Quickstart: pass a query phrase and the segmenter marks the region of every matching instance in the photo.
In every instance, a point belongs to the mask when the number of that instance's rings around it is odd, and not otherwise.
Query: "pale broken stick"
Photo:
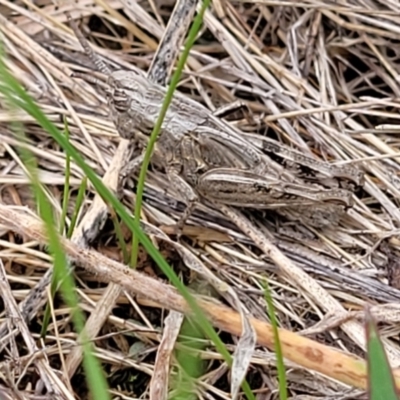
[[[171,310],[166,318],[165,318],[163,330],[163,336],[160,342],[155,361],[153,375],[149,387],[149,399],[152,400],[166,400],[168,397],[169,383],[171,356],[172,356],[176,341],[180,332],[182,324],[184,320],[184,314],[181,313],[174,310]]]
[[[106,257],[98,252],[88,249],[83,249],[69,240],[60,237],[61,243],[67,256],[77,264],[81,266],[98,280],[104,282],[109,282],[122,287],[133,295],[139,296],[152,301],[153,305],[191,315],[192,313],[186,301],[177,293],[176,289],[151,277],[128,268],[124,265]],[[367,385],[367,369],[365,361],[356,356],[319,343],[284,329],[278,329],[279,336],[284,357],[309,370],[315,371],[346,384],[365,389]],[[45,228],[41,221],[27,213],[16,211],[11,207],[0,204],[0,224],[21,235],[36,240],[45,246],[48,241]],[[240,336],[242,329],[242,319],[239,313],[214,301],[205,300],[199,296],[197,302],[214,326],[233,335]],[[250,321],[257,333],[257,343],[274,351],[274,334],[272,326],[265,322],[252,317]],[[275,248],[263,243],[263,251],[271,251],[270,257],[279,257]],[[396,385],[400,390],[400,369],[393,370]],[[278,263],[287,262],[284,258]],[[236,218],[235,214],[230,214],[231,217]]]

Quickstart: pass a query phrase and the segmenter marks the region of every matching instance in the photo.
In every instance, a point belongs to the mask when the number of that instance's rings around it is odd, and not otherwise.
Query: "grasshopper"
[[[364,185],[364,174],[355,168],[335,166],[304,155],[268,138],[244,133],[214,115],[203,105],[180,93],[176,92],[163,122],[152,159],[163,166],[170,182],[187,208],[176,225],[179,231],[200,199],[231,206],[261,209],[273,209],[291,219],[300,219],[315,227],[336,223],[345,210],[353,206],[353,192],[348,188]],[[89,45],[81,32],[73,25],[75,33],[83,48],[98,69],[107,75],[106,92],[111,118],[121,138],[142,142],[147,140],[159,115],[167,88],[150,81],[140,71],[122,70],[111,72]]]

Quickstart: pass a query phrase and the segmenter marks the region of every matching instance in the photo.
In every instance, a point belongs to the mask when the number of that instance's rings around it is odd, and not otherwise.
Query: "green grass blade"
[[[40,337],[44,339],[45,339],[49,323],[50,323],[51,313],[51,308],[50,303],[49,301],[46,305],[45,311],[44,313],[42,325],[40,333]],[[53,301],[57,290],[58,284],[55,277],[55,273],[54,275],[53,273],[50,286],[50,293],[51,301]]]
[[[116,237],[122,251],[123,256],[123,260],[126,265],[129,261],[129,253],[126,245],[121,227],[121,226],[118,219],[116,214],[113,212],[111,212],[111,219],[112,219],[115,231]]]
[[[60,235],[63,235],[66,224],[67,213],[68,209],[69,195],[70,168],[70,157],[67,153],[66,158],[65,175],[62,208],[62,212],[60,218],[60,224],[59,231]],[[40,334],[41,338],[45,338],[48,327],[50,320],[51,314],[50,301],[46,305]],[[50,296],[53,301],[58,285],[56,279],[55,281],[55,276],[53,273],[50,289]],[[67,139],[69,139],[69,131],[66,118],[64,118],[64,133]]]
[[[62,236],[66,225],[66,220],[68,208],[69,194],[69,185],[71,168],[70,157],[67,153],[66,158],[64,187],[63,194],[62,213],[60,219],[60,226],[59,231]],[[68,141],[69,138],[69,131],[66,117],[64,119],[64,132]]]
[[[391,369],[382,343],[380,339],[376,324],[368,308],[365,310],[366,320],[367,350],[368,376],[369,398],[371,400],[399,400],[396,389]]]
[[[278,376],[279,386],[279,396],[280,400],[287,400],[288,396],[287,389],[287,382],[285,368],[283,358],[283,354],[281,344],[279,337],[278,326],[278,322],[276,318],[274,305],[273,301],[269,287],[268,283],[265,279],[264,284],[264,296],[266,300],[268,308],[268,314],[270,318],[273,332],[274,340],[274,346],[276,355],[277,363]]]
[[[202,330],[195,318],[186,318],[183,322],[178,340],[178,344],[184,342],[184,346],[179,346],[175,351],[175,357],[181,370],[179,375],[181,378],[178,382],[178,379],[173,387],[175,392],[171,399],[177,400],[192,399],[196,399],[196,396],[193,397],[193,393],[195,388],[195,379],[198,378],[206,372],[206,362],[202,360],[198,353],[199,350],[204,350],[207,343]],[[190,337],[190,343],[187,342]]]
[[[73,214],[71,218],[71,222],[67,232],[67,238],[71,238],[77,222],[78,217],[81,207],[82,206],[85,194],[87,185],[87,177],[84,177],[79,187],[79,188],[74,209]]]

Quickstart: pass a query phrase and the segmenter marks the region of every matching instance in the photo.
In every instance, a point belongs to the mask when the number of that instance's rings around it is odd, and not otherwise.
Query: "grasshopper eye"
[[[127,111],[129,109],[130,105],[130,101],[129,97],[123,89],[115,88],[112,93],[109,94],[109,100],[113,105],[116,110],[117,111],[122,113]]]

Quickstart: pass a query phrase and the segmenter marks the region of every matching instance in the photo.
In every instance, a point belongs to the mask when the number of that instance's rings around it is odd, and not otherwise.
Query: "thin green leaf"
[[[71,169],[70,157],[67,153],[66,158],[65,175],[63,195],[62,212],[60,220],[60,227],[59,231],[61,235],[64,233],[66,222],[68,208],[69,196],[69,185]],[[67,139],[69,139],[69,132],[67,120],[64,116],[64,132]]]
[[[169,398],[176,400],[191,399],[195,399],[198,397],[194,394],[195,388],[195,380],[205,373],[206,369],[206,361],[201,358],[198,351],[205,349],[206,343],[203,331],[197,322],[195,318],[185,318],[181,328],[180,336],[177,343],[184,343],[184,346],[178,346],[174,353],[180,369],[178,376],[180,378],[175,380],[172,386],[172,394]]]
[[[129,253],[124,239],[122,230],[119,222],[117,217],[114,212],[111,212],[111,218],[113,222],[114,227],[117,239],[118,242],[122,251],[124,263],[128,263],[129,261]]]
[[[63,235],[66,224],[67,213],[68,209],[69,195],[70,166],[70,157],[67,153],[66,158],[65,175],[63,195],[62,210],[60,221],[59,234]],[[40,334],[42,338],[46,337],[47,330],[50,320],[51,315],[50,302],[47,302]],[[58,285],[55,279],[55,275],[53,274],[51,283],[50,288],[50,293],[51,299],[53,302]],[[69,131],[66,118],[64,116],[64,133],[67,139],[69,139]]]
[[[276,355],[277,363],[278,376],[279,386],[279,396],[280,400],[287,400],[288,396],[287,391],[287,384],[285,367],[283,359],[283,355],[278,329],[278,322],[276,318],[274,306],[267,279],[264,282],[264,296],[266,300],[268,307],[267,311],[270,318],[273,332],[274,340],[274,346]]]
[[[67,238],[71,238],[77,222],[78,216],[82,206],[86,190],[87,184],[87,177],[84,177],[79,187],[78,193],[76,198],[76,202],[70,224],[67,234]]]
[[[368,374],[369,398],[371,400],[399,400],[396,389],[390,365],[387,358],[383,345],[380,339],[376,324],[368,308],[365,309],[366,320],[367,352]]]

